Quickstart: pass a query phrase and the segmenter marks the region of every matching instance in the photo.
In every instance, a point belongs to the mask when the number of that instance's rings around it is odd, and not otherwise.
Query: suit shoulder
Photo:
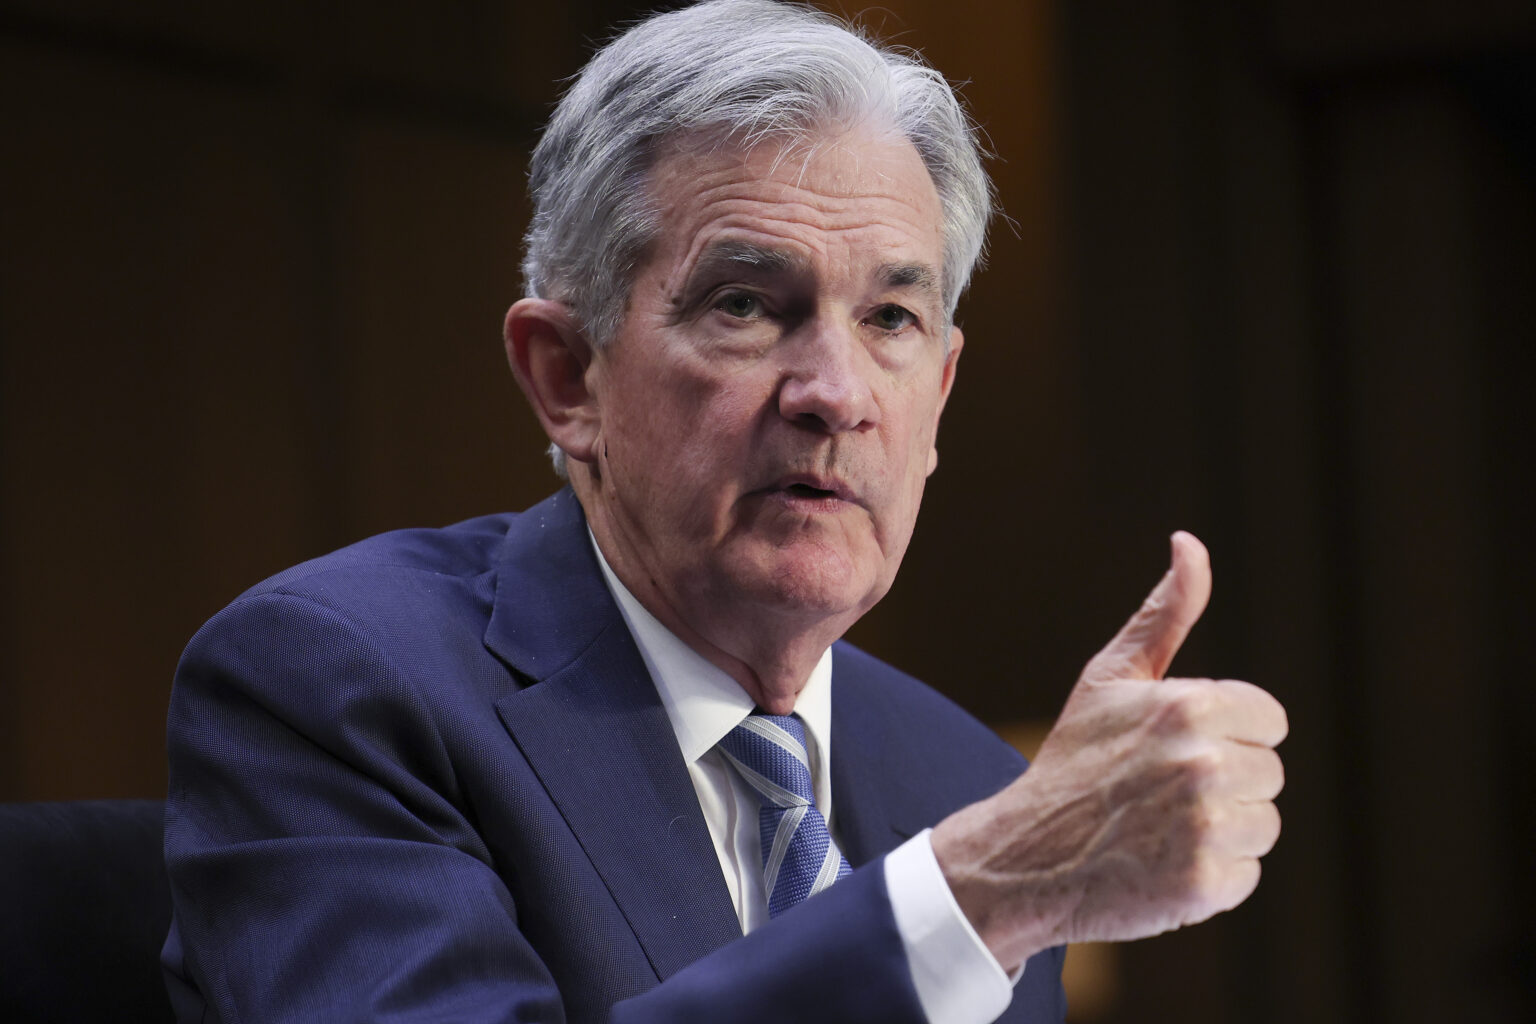
[[[514,514],[478,518],[444,528],[400,530],[378,535],[293,567],[249,589],[207,621],[190,640],[177,667],[172,713],[199,692],[227,702],[233,694],[254,694],[258,703],[280,717],[305,722],[313,733],[360,720],[403,722],[434,717],[444,708],[505,691],[509,678],[482,642],[494,603],[497,560]]]
[[[324,555],[306,561],[278,573],[246,591],[240,599],[265,595],[286,594],[312,597],[354,585],[367,587],[382,578],[414,575],[460,578],[479,576],[493,567],[495,558],[517,513],[505,513],[474,518],[447,527],[399,529],[369,537]]]
[[[407,664],[430,662],[434,655],[480,649],[480,637],[492,611],[498,556],[515,513],[481,517],[443,528],[399,530],[377,535],[289,568],[248,589],[210,619],[191,640],[185,656],[192,656],[211,645],[264,646],[291,656],[298,636],[313,633],[308,649],[312,657],[320,649],[363,644]],[[321,645],[330,636],[335,643]]]

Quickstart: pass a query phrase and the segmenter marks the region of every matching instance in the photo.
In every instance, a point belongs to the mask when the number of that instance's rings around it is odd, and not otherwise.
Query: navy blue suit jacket
[[[480,518],[445,529],[388,533],[285,572],[246,593],[195,635],[178,670],[169,717],[170,784],[165,842],[175,915],[163,958],[174,1004],[182,1021],[710,1021],[921,1021],[884,884],[881,855],[958,807],[997,791],[1025,765],[988,730],[932,690],[843,643],[834,648],[833,789],[843,850],[857,869],[851,877],[743,938],[669,719],[595,561],[576,499],[565,490],[525,513]],[[1062,1020],[1059,949],[1032,959],[1004,1021]]]

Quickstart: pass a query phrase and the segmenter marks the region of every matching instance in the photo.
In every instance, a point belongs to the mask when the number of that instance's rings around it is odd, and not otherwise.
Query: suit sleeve
[[[564,1021],[577,1019],[535,948],[519,929],[519,910],[464,806],[436,707],[381,649],[377,638],[335,610],[306,597],[271,593],[243,598],[198,632],[179,667],[170,708],[166,851],[175,919],[163,958],[179,1019],[213,1022],[360,1021]],[[921,1021],[878,861],[824,894],[611,1009],[615,1024],[703,1021]]]

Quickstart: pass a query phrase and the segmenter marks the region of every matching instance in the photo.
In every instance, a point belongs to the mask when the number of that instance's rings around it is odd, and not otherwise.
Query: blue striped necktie
[[[754,712],[721,741],[719,747],[744,780],[761,796],[759,823],[764,869],[764,883],[771,918],[851,873],[851,867],[833,842],[821,812],[815,806],[803,724],[797,716],[777,716]]]

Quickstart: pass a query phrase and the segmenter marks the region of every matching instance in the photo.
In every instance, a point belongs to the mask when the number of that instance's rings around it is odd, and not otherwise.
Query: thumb
[[[1089,662],[1082,677],[1085,681],[1100,682],[1116,679],[1162,679],[1187,635],[1204,610],[1211,591],[1211,574],[1208,552],[1199,540],[1187,532],[1180,531],[1171,535],[1171,567],[1112,641]]]

